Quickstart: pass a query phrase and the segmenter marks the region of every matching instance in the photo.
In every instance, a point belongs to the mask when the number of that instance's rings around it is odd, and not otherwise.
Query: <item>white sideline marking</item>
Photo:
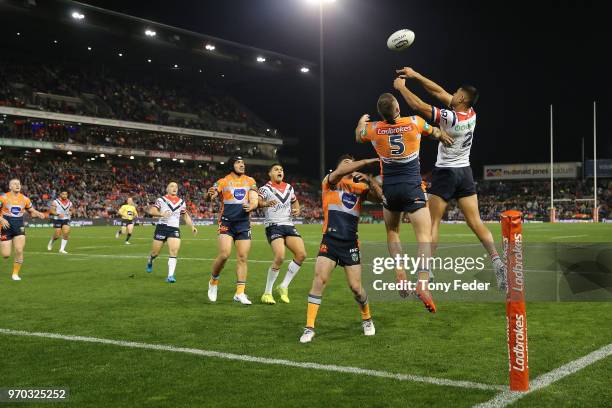
[[[526,392],[515,392],[506,390],[498,394],[492,399],[484,403],[475,405],[474,408],[499,408],[504,407],[533,392],[544,388],[596,362],[612,355],[612,344],[609,344],[580,358],[570,362],[538,377],[530,382],[530,389]]]
[[[0,334],[19,336],[38,337],[80,342],[104,344],[130,348],[165,351],[192,354],[207,357],[272,365],[277,365],[325,371],[362,375],[399,380],[425,383],[443,386],[487,390],[505,390],[507,386],[478,383],[469,381],[462,381],[397,373],[346,366],[342,366],[305,362],[299,362],[281,359],[276,359],[228,353],[199,349],[178,347],[167,345],[163,345],[89,337],[40,332],[30,332],[0,328]]]
[[[581,235],[573,235],[559,236],[555,236],[551,238],[553,239],[558,239],[575,238],[582,237],[586,237],[589,235],[583,234]]]

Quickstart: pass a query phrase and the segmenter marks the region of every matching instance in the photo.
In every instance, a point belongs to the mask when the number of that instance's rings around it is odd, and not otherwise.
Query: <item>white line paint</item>
[[[575,238],[586,237],[589,235],[583,234],[581,235],[573,235],[559,236],[555,236],[551,238],[553,239],[560,239]]]
[[[594,363],[612,355],[612,344],[609,344],[576,360],[570,362],[538,377],[530,382],[530,389],[526,392],[515,392],[507,390],[496,395],[493,399],[481,404],[475,405],[474,408],[499,408],[504,407],[531,393],[542,389],[568,376],[577,372]]]
[[[89,337],[40,332],[30,332],[0,328],[0,334],[18,336],[36,337],[78,342],[112,345],[121,347],[162,351],[191,354],[205,357],[272,365],[276,365],[323,371],[336,372],[358,375],[393,379],[401,381],[419,382],[443,386],[496,391],[505,390],[506,386],[439,378],[397,373],[346,366],[341,366],[308,362],[302,362],[220,352],[200,349],[177,347],[169,345],[163,345]]]
[[[139,259],[145,262],[149,255],[136,255],[114,254],[103,254],[81,253],[71,252],[68,254],[62,254],[50,252],[37,252],[29,251],[28,254],[40,255],[63,256],[65,257],[70,255],[78,257],[99,258],[109,258],[132,259]],[[182,257],[179,254],[179,260],[200,261],[214,261],[215,258]],[[263,260],[249,259],[248,263],[271,263],[273,260]],[[168,257],[167,255],[160,255],[157,259],[164,259]],[[316,260],[306,260],[302,263],[314,263]],[[227,260],[229,262],[236,261],[232,257]],[[284,261],[289,262],[291,258],[289,258]]]

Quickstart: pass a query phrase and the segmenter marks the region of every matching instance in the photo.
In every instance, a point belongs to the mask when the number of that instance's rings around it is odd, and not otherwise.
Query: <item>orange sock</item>
[[[219,276],[211,275],[211,279],[209,281],[210,284],[214,286],[218,285],[219,281],[218,283]]]
[[[316,318],[321,302],[321,296],[317,296],[315,295],[309,294],[308,298],[307,311],[307,318],[306,327],[313,328],[315,327],[315,322]]]
[[[13,268],[12,275],[17,276],[18,276],[22,265],[23,261],[15,261],[13,265]]]
[[[362,301],[359,297],[355,297],[355,298],[358,303],[360,310],[362,318],[362,320],[367,320],[371,319],[371,317],[368,299],[367,295],[365,295],[365,299]]]
[[[237,281],[236,290],[236,295],[240,295],[244,293],[245,292],[245,288],[246,282],[242,281]]]

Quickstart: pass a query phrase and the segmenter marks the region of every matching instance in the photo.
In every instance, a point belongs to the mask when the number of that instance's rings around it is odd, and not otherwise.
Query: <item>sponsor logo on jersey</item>
[[[245,198],[246,194],[246,190],[244,189],[234,189],[233,192],[234,197],[238,200],[242,200]]]
[[[354,208],[357,202],[357,197],[355,194],[349,193],[343,193],[342,196],[342,202],[345,207],[349,209],[350,209]]]
[[[21,207],[17,206],[11,206],[10,210],[11,214],[15,215],[15,216],[19,215],[21,211]]]
[[[402,133],[411,131],[413,129],[411,124],[406,126],[395,127],[389,128],[377,128],[377,134],[382,135],[386,135]]]

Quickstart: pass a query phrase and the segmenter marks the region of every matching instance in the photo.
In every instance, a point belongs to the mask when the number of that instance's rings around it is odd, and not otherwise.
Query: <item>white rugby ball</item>
[[[415,39],[415,34],[412,30],[406,29],[402,29],[393,33],[388,37],[387,42],[387,46],[390,50],[395,51],[401,51],[406,49],[411,46]]]

